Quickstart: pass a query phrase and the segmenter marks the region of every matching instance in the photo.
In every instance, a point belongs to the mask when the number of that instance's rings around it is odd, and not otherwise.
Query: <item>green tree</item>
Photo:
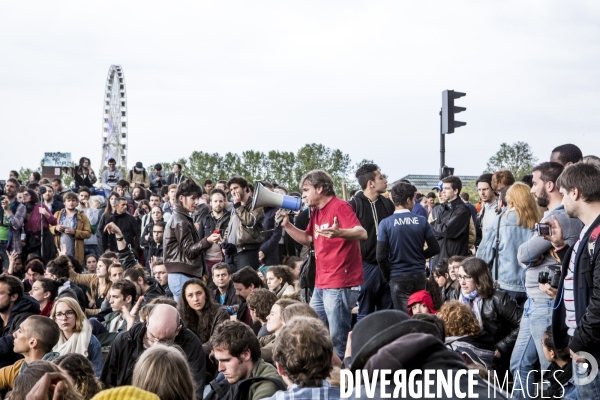
[[[502,143],[497,153],[488,160],[485,172],[493,173],[494,172],[503,169],[507,169],[511,171],[517,180],[521,179],[525,175],[530,174],[532,169],[537,161],[529,144],[525,142],[519,141],[510,145],[506,143]]]
[[[296,164],[294,169],[296,181],[299,182],[303,175],[312,170],[317,169],[321,169],[327,171],[332,177],[334,182],[334,186],[337,194],[341,195],[343,182],[348,179],[349,169],[351,162],[350,156],[338,149],[332,149],[320,144],[312,143],[304,146],[298,150],[296,157]]]
[[[207,153],[200,151],[194,151],[187,161],[187,174],[196,178],[198,183],[202,185],[204,181],[208,179],[215,180],[221,168],[222,160],[221,156],[217,153]]]
[[[264,180],[266,170],[265,166],[266,162],[266,155],[262,152],[251,150],[243,151],[240,157],[241,165],[241,176],[245,177],[249,180],[253,182],[257,180]]]
[[[294,168],[296,161],[296,157],[294,153],[290,152],[271,150],[267,155],[265,161],[266,161],[265,170],[265,179],[271,182],[275,182],[285,187],[289,190],[297,189],[298,183],[295,179],[294,172]]]

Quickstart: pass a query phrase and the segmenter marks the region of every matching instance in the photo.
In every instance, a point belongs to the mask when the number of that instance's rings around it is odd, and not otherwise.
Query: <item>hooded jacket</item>
[[[417,303],[421,303],[426,306],[429,310],[431,314],[436,314],[437,312],[435,309],[431,295],[425,290],[419,290],[411,295],[408,300],[407,305],[408,311],[408,315],[412,317],[413,315],[412,309],[412,305]]]
[[[146,323],[138,323],[129,330],[121,333],[115,338],[104,364],[101,376],[101,381],[105,384],[107,388],[126,385],[130,385],[132,380],[134,366],[144,349],[143,339],[146,333]],[[184,326],[175,338],[174,344],[180,347],[187,358],[194,381],[199,389],[204,387],[206,374],[205,355],[200,341],[197,336]]]
[[[378,227],[380,222],[394,213],[395,208],[391,200],[381,195],[378,196],[377,200],[373,202],[362,193],[364,192],[360,191],[355,194],[353,199],[349,201],[350,205],[354,208],[356,215],[362,226],[367,232],[368,236],[366,240],[361,240],[360,245],[362,260],[366,263],[376,265],[378,264],[376,252],[377,246]]]
[[[466,373],[459,378],[460,385],[457,389],[454,378],[459,370],[465,370],[467,367],[458,354],[446,348],[440,340],[432,335],[424,333],[410,333],[400,337],[391,343],[383,347],[369,359],[365,366],[365,368],[371,377],[375,370],[389,370],[393,372],[405,369],[408,376],[412,370],[418,369],[422,371],[429,370],[441,371],[445,374],[452,370],[453,383],[451,387],[452,396],[447,396],[447,391],[442,389],[442,384],[434,378],[430,381],[433,385],[429,386],[429,392],[438,394],[437,399],[455,399],[453,395],[458,389],[465,394],[469,393],[469,378]],[[473,387],[473,393],[480,398],[488,398],[488,389],[492,398],[506,399],[505,394],[499,390],[493,394],[494,388],[489,388],[487,383],[475,374],[476,383]],[[356,397],[356,390],[350,398],[363,398],[379,399],[383,398],[380,384],[378,381],[372,396],[366,394],[364,386],[361,391],[362,397]],[[416,374],[413,387],[420,385],[423,389],[427,381],[424,374]],[[386,388],[389,398],[395,386],[388,381]],[[408,399],[417,398],[410,395],[408,390]]]
[[[19,354],[14,353],[13,348],[14,339],[13,336],[13,332],[19,328],[21,323],[31,315],[38,315],[40,311],[39,303],[27,294],[24,294],[13,306],[6,325],[1,327],[0,348],[0,368],[7,366],[12,364],[23,357]],[[4,322],[0,319],[0,325]]]

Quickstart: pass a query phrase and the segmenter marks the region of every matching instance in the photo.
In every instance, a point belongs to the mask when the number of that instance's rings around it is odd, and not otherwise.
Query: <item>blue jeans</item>
[[[577,395],[577,399],[600,399],[600,373],[598,373],[598,369],[596,368],[596,376],[590,383],[586,383],[580,380],[587,378],[589,372],[584,369],[581,364],[577,364],[572,360],[573,376],[576,388]],[[597,367],[600,360],[596,359],[596,367]],[[591,364],[587,358],[586,359],[588,364]]]
[[[177,302],[181,294],[183,286],[188,280],[192,279],[192,277],[179,273],[168,273],[168,284],[170,289],[173,294],[173,299]]]
[[[84,255],[93,254],[97,257],[100,255],[98,251],[98,246],[96,245],[84,245]]]
[[[328,326],[335,350],[340,359],[344,357],[348,335],[351,329],[352,317],[351,311],[356,304],[358,296],[358,290],[349,288],[331,289],[319,289],[315,287],[313,295],[310,302],[310,306],[314,309],[324,324]]]
[[[515,390],[513,391],[515,398],[530,398],[528,394],[535,396],[536,385],[535,384],[537,377],[534,373],[530,374],[528,379],[528,372],[534,369],[538,359],[541,366],[541,370],[547,369],[549,364],[544,355],[542,343],[542,338],[545,331],[551,324],[553,300],[529,299],[525,304],[524,311],[521,320],[519,332],[512,354],[510,362],[510,370],[515,378],[514,386]],[[515,379],[517,370],[519,374],[519,380]],[[519,389],[523,389],[524,393]]]
[[[376,310],[384,310],[393,308],[389,286],[386,282],[380,269],[377,264],[370,264],[363,261],[363,267],[364,283],[359,288],[358,302],[359,306],[357,320],[358,321]]]

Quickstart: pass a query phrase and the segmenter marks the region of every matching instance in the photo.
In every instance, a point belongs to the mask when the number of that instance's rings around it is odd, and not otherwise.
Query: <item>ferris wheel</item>
[[[113,158],[116,160],[117,167],[122,167],[127,171],[127,155],[128,149],[127,145],[128,137],[127,129],[128,125],[127,120],[127,105],[125,83],[123,71],[121,65],[111,65],[108,72],[103,105],[102,155],[100,168],[107,166],[108,159]]]

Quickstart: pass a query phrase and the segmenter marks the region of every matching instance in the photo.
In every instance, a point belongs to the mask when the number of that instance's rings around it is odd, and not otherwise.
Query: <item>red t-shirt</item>
[[[311,208],[311,218],[305,232],[313,238],[316,263],[316,273],[315,286],[320,289],[344,288],[357,286],[363,283],[363,271],[361,254],[358,240],[348,240],[340,238],[327,238],[320,235],[316,231],[333,226],[335,216],[337,218],[339,229],[350,229],[361,225],[352,207],[349,203],[334,196],[322,209]]]

